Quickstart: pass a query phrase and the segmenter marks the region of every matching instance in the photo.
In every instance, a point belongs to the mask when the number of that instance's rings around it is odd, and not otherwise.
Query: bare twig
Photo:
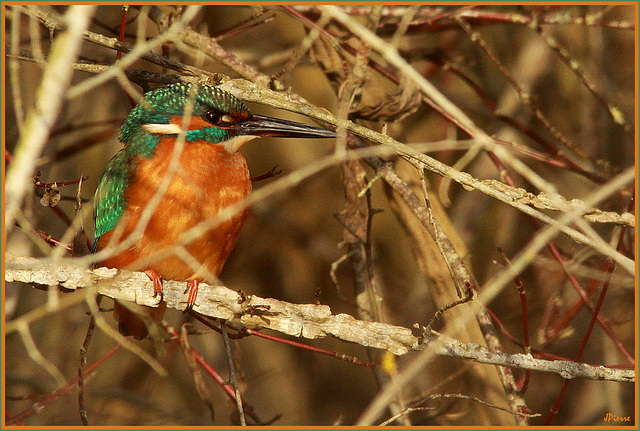
[[[226,356],[229,370],[229,380],[234,389],[236,406],[241,426],[245,426],[247,425],[238,381],[233,358],[233,354],[231,350],[231,345],[226,326],[223,323],[220,327],[222,334],[225,347]]]
[[[478,398],[462,394],[435,394],[416,402],[399,414],[395,415],[392,417],[379,424],[379,426],[387,426],[401,415],[406,415],[414,411],[435,409],[435,407],[420,407],[419,405],[427,402],[441,399],[452,398],[468,400],[484,405],[488,407],[507,412],[517,416],[522,416],[528,418],[542,416],[539,414],[534,414],[508,410],[503,408],[479,399]]]
[[[5,422],[5,425],[10,425],[17,424],[25,418],[37,413],[43,409],[48,404],[61,396],[70,392],[73,390],[79,379],[79,377],[77,377],[66,383],[56,391],[41,401],[40,401],[19,414],[15,415]],[[83,375],[85,377],[94,371],[101,363],[107,359],[123,346],[117,345],[93,364],[84,370]]]
[[[215,423],[215,413],[213,400],[211,392],[204,380],[202,372],[198,366],[198,362],[196,358],[196,352],[191,345],[188,338],[188,328],[189,324],[184,324],[181,329],[181,333],[179,337],[180,343],[188,366],[192,374],[197,393],[209,410],[212,423]]]
[[[30,180],[35,172],[37,157],[41,152],[43,147],[59,113],[70,82],[72,69],[71,65],[76,59],[81,43],[82,36],[88,25],[91,17],[96,6],[75,5],[70,7],[63,17],[67,25],[67,29],[56,38],[52,47],[52,52],[50,59],[45,68],[35,108],[29,111],[11,163],[8,167],[5,182],[5,233],[8,233],[19,210]]]
[[[84,341],[80,351],[80,361],[78,369],[78,399],[79,413],[84,426],[89,426],[88,417],[85,406],[84,397],[84,381],[85,371],[87,364],[87,354],[95,329],[95,318],[91,316]],[[102,297],[98,295],[97,299],[98,307]]]

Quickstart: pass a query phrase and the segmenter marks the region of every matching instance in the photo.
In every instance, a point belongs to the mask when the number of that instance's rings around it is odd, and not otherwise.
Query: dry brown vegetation
[[[249,6],[128,7],[125,17],[120,6],[5,6],[5,246],[5,296],[5,422],[29,425],[237,425],[241,423],[283,425],[574,425],[634,425],[635,418],[635,202],[634,32],[638,6]],[[263,332],[375,363],[369,367],[256,336],[228,341],[179,309],[184,308],[182,285],[167,283],[167,330],[159,328],[154,339],[136,343],[118,336],[111,314],[111,297],[150,300],[150,286],[143,274],[91,274],[91,197],[107,162],[120,147],[117,130],[141,92],[177,80],[218,84],[249,104],[254,112],[316,123],[339,131],[337,140],[307,141],[262,139],[242,148],[254,177],[279,166],[281,175],[254,184],[250,215],[220,279],[228,289],[203,286],[196,312],[229,320],[234,329],[263,327]],[[229,362],[233,363],[246,419],[241,419],[236,402],[211,377],[203,363],[229,378]],[[73,380],[84,371],[81,387]]]

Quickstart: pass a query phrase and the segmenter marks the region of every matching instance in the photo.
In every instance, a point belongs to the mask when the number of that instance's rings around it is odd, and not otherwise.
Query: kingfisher
[[[253,114],[239,99],[215,86],[205,84],[175,83],[147,92],[140,104],[131,111],[121,128],[120,139],[123,147],[109,162],[96,190],[94,200],[95,238],[93,252],[117,245],[126,240],[136,228],[148,203],[152,199],[170,168],[174,148],[180,137],[184,142],[179,157],[179,164],[153,213],[148,220],[141,236],[128,248],[98,263],[99,266],[123,269],[157,251],[174,245],[182,234],[205,220],[214,217],[224,208],[246,198],[253,190],[246,159],[237,151],[243,144],[257,137],[332,138],[336,136],[334,131],[291,121]],[[161,321],[167,305],[162,300],[162,280],[186,281],[187,309],[192,308],[197,296],[198,284],[206,279],[205,274],[218,277],[232,249],[247,215],[247,208],[204,233],[185,247],[188,252],[200,265],[188,262],[176,254],[145,264],[143,269],[153,282],[155,294],[160,296],[159,307],[144,307],[146,311],[157,324]],[[114,301],[114,313],[121,334],[141,340],[149,335],[145,320],[118,301]]]

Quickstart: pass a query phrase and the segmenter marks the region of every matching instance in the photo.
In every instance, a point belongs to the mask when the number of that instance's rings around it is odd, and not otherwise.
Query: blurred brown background
[[[343,228],[334,215],[344,210],[344,190],[337,165],[254,207],[220,279],[231,289],[296,303],[313,303],[315,289],[322,289],[320,299],[336,313],[356,314],[350,269],[342,265],[337,273],[345,300],[340,298],[329,276],[331,265],[343,255]],[[469,22],[520,85],[529,90],[550,122],[585,154],[580,165],[606,179],[634,164],[633,134],[614,123],[606,108],[531,27],[499,19]],[[372,370],[285,345],[250,337],[236,343],[244,398],[265,422],[281,414],[275,425],[352,425],[378,391]],[[500,120],[496,113],[510,117],[560,148],[564,148],[521,101],[499,69],[454,20],[443,18],[441,27],[424,11],[424,25],[411,28],[398,45],[409,61],[482,128],[499,139],[544,151],[537,141]],[[85,400],[90,425],[212,425],[208,410],[196,393],[192,377],[178,343],[165,343],[162,352],[149,339],[140,344],[159,358],[171,375],[161,379],[141,360],[122,348],[86,381]],[[587,72],[589,81],[632,123],[634,112],[634,30],[581,24],[574,17],[601,15],[601,22],[634,22],[634,6],[559,6],[557,11],[535,6],[486,6],[475,10],[507,15],[572,17],[569,21],[543,25],[546,34],[553,36]],[[81,192],[87,206],[107,162],[120,147],[116,131],[132,107],[118,83],[113,80],[65,104],[41,157],[41,182],[66,181],[86,176]],[[435,310],[427,279],[418,267],[410,242],[379,181],[372,186],[372,207],[383,211],[374,216],[372,228],[373,265],[390,324],[411,327],[416,321],[426,326]],[[501,269],[498,246],[511,258],[529,242],[536,231],[526,216],[487,196],[453,185],[448,193],[452,203],[446,211],[468,251],[467,257],[479,286]],[[578,297],[547,249],[520,277],[527,293],[533,347],[569,358],[574,358],[591,315],[584,307],[554,344],[540,346],[542,330],[553,326]],[[305,38],[304,26],[283,9],[270,5],[274,19],[221,41],[222,46],[267,75],[279,74],[287,60]],[[565,425],[600,425],[607,412],[633,417],[635,401],[633,384],[573,380],[554,423]],[[61,312],[53,311],[29,327],[40,352],[69,379],[77,375],[79,355],[89,319],[84,303]],[[14,332],[5,339],[5,409],[15,415],[58,386],[49,374],[31,360],[20,337]],[[332,141],[260,139],[242,147],[254,177],[278,165],[287,174],[333,151]],[[33,105],[40,82],[41,66],[21,59],[15,68],[5,61],[5,146],[10,155],[19,137],[18,119]],[[387,133],[404,144],[468,138],[424,103],[412,116],[389,124]],[[602,312],[627,350],[634,353],[634,283],[630,274],[616,270]],[[330,81],[307,55],[278,78],[296,93],[335,114],[338,102]],[[588,197],[600,185],[578,173],[524,157],[524,161],[568,199]],[[215,35],[260,11],[258,7],[205,6],[191,25],[203,34]],[[564,382],[559,376],[534,372],[524,398],[531,411],[543,415],[530,423],[541,424]],[[5,317],[10,321],[47,303],[47,292],[21,284],[7,284],[5,294]],[[75,391],[52,402],[37,415],[26,419],[26,425],[81,425]],[[449,401],[429,404],[436,409],[411,416],[415,425],[490,424],[472,423],[466,413],[473,403]],[[585,287],[591,279],[583,269],[601,269],[603,257],[561,235],[556,242]],[[488,306],[515,337],[522,338],[521,306],[517,290],[510,285]],[[597,325],[582,360],[591,364],[628,364],[626,359]],[[425,369],[422,380],[406,390],[407,401],[445,391],[438,385],[459,365],[455,359],[440,360],[437,374]],[[23,210],[36,228],[59,239],[67,228],[58,216],[40,204],[39,189]],[[221,337],[214,333],[190,338],[191,343],[226,379],[227,365]],[[90,31],[117,38],[122,12],[119,6],[99,6]],[[6,242],[7,250],[17,255],[44,256],[42,249],[16,228]],[[235,410],[222,391],[211,382],[217,425],[236,424]],[[479,155],[463,170],[480,179],[501,179],[487,155]],[[94,63],[113,64],[115,51],[84,41],[81,59]],[[98,329],[88,350],[88,364],[92,364],[116,344]],[[307,343],[366,359],[365,349],[329,338]],[[27,15],[19,14],[19,47],[30,52],[34,36]],[[389,39],[387,28],[396,29],[405,9],[393,6],[398,16],[382,14],[379,33]],[[622,193],[598,207],[621,213],[627,210],[630,195]],[[465,152],[450,148],[428,154],[452,166]],[[129,10],[126,40],[134,44],[139,24],[137,7]],[[252,105],[254,112],[302,121],[301,116]],[[200,69],[237,76],[219,63],[207,58]],[[371,70],[372,83],[363,90],[375,92],[390,83]],[[186,318],[177,310],[169,310],[165,318],[177,329]],[[168,55],[189,65],[196,62],[171,44]],[[42,50],[46,53],[51,42],[48,30],[37,23]],[[593,224],[606,241],[613,236],[613,225]],[[466,81],[451,71],[462,70],[485,94],[485,100]],[[73,218],[74,199],[62,200],[58,207]],[[459,7],[432,8],[432,16],[455,14]],[[131,68],[162,72],[158,66],[140,60]],[[18,118],[12,102],[18,89],[24,105]],[[60,151],[81,142],[82,149],[60,159]],[[518,354],[523,350],[501,337],[505,351]],[[536,194],[535,188],[510,171],[520,186]],[[429,174],[435,200],[441,178]],[[88,72],[74,72],[73,84],[88,79]],[[74,198],[77,189],[75,185],[61,190],[63,196]],[[17,22],[7,17],[5,39],[9,36]],[[92,239],[93,220],[83,221],[87,234]],[[157,34],[156,26],[146,21],[149,37]],[[383,122],[365,122],[372,129],[380,131]],[[400,368],[415,355],[399,358]],[[631,237],[626,238],[627,249],[636,248]],[[493,101],[498,107],[493,113],[485,101]],[[451,391],[465,393],[465,382]],[[360,22],[367,23],[367,12],[361,12]],[[318,16],[301,7],[312,19]],[[52,7],[61,14],[66,7]],[[101,305],[110,308],[108,297]]]

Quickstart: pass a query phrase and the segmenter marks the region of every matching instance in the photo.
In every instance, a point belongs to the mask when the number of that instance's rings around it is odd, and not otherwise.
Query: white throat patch
[[[230,138],[230,139],[222,142],[218,145],[222,145],[228,153],[232,154],[236,152],[242,145],[251,140],[260,137],[255,135],[241,135]]]

